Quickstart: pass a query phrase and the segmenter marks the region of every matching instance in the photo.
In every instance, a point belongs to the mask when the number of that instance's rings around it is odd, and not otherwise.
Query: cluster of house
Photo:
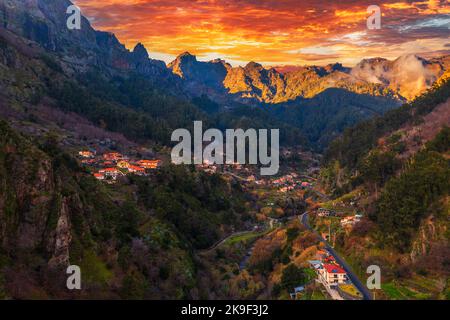
[[[100,169],[93,174],[95,178],[102,181],[104,180],[111,183],[117,180],[118,177],[128,174],[134,174],[143,176],[147,174],[148,170],[152,170],[156,169],[161,165],[161,161],[155,159],[149,160],[145,159],[139,160],[132,159],[117,152],[104,153],[103,155],[97,156],[95,151],[80,151],[78,155],[82,158],[81,162],[82,164],[91,166]]]
[[[202,170],[206,172],[206,173],[213,174],[217,173],[219,168],[218,169],[218,165],[212,164],[205,160],[204,163],[197,165],[196,164],[196,168]]]
[[[311,183],[310,183],[306,181],[301,181],[297,180],[298,176],[296,173],[292,173],[271,181],[272,185],[279,188],[279,191],[283,193],[294,190],[298,188],[305,189],[307,189],[311,187]]]
[[[236,175],[242,175],[241,180],[249,183],[253,183],[259,185],[266,185],[267,183],[265,179],[259,179],[253,174],[249,167],[238,163],[218,165],[209,163],[206,159],[203,164],[196,165],[196,168],[210,174],[214,174],[220,172],[230,173]]]
[[[205,159],[202,164],[200,164],[196,165],[197,169],[200,169],[208,173],[212,174],[216,173],[220,171],[224,171],[229,170],[227,171],[237,172],[241,171],[249,173],[249,169],[242,165],[238,163],[228,164],[219,164],[211,163],[209,160]]]

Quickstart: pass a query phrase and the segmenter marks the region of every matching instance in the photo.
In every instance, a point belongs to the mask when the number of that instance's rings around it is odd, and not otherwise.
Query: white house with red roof
[[[340,284],[342,284],[347,283],[348,279],[346,271],[338,265],[334,264],[323,264],[323,268],[319,271],[319,275],[322,279],[329,287],[336,286]]]
[[[342,218],[340,223],[342,227],[348,226],[352,226],[361,221],[362,216],[360,215],[353,215],[355,216],[350,216]]]

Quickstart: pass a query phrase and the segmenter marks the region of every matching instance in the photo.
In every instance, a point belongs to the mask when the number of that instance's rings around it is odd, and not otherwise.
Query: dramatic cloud
[[[187,50],[203,59],[221,57],[235,64],[243,64],[252,60],[268,64],[323,64],[338,61],[348,64],[353,64],[364,57],[382,56],[391,59],[407,53],[429,53],[433,51],[448,50],[448,38],[450,22],[450,7],[447,1],[432,0],[416,1],[377,1],[382,11],[382,28],[378,30],[368,30],[366,24],[368,15],[367,7],[375,1],[357,0],[326,1],[306,0],[123,0],[76,0],[75,3],[81,7],[84,13],[98,29],[112,32],[131,49],[137,42],[142,42],[149,49],[151,56],[168,61],[180,53]]]

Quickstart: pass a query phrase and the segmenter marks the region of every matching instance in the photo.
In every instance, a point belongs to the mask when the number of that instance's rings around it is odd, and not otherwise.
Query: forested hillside
[[[237,185],[230,185],[219,176],[211,176],[181,167],[168,167],[157,173],[151,179],[135,177],[112,187],[99,183],[78,166],[77,162],[59,148],[55,137],[49,136],[41,141],[31,140],[13,131],[4,121],[0,125],[0,257],[0,296],[19,298],[61,298],[70,293],[62,289],[66,280],[65,269],[69,261],[83,268],[84,282],[83,298],[196,298],[196,293],[191,291],[196,285],[196,267],[192,254],[193,250],[209,247],[233,228],[244,228],[245,222],[253,219],[246,207],[248,200]]]
[[[396,110],[390,111],[384,116],[360,124],[348,130],[329,147],[321,174],[321,181],[336,198],[333,202],[348,206],[351,201],[354,209],[366,215],[365,219],[351,231],[341,234],[338,241],[339,247],[359,268],[375,263],[381,266],[384,273],[385,291],[386,297],[400,296],[402,291],[415,288],[413,292],[424,292],[436,298],[449,294],[448,269],[450,246],[448,233],[450,208],[449,204],[450,184],[450,99],[450,80],[446,74],[427,93]],[[435,283],[431,288],[424,288],[423,280],[418,280],[426,276]]]
[[[447,101],[450,96],[450,88],[449,73],[447,72],[429,91],[409,103],[405,104],[399,108],[389,111],[383,116],[376,117],[370,120],[362,122],[355,126],[347,129],[342,136],[334,141],[327,150],[325,159],[327,164],[337,159],[344,167],[350,170],[355,170],[361,162],[363,157],[367,154],[369,150],[377,146],[378,139],[401,128],[405,123],[416,123],[421,121],[423,117],[433,111],[438,105]]]

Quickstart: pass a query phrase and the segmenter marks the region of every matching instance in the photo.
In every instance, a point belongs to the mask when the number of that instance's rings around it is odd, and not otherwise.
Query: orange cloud
[[[446,1],[433,0],[412,2],[400,1],[379,1],[383,13],[382,30],[366,30],[367,7],[374,1],[358,0],[343,0],[338,3],[322,2],[311,0],[189,0],[74,0],[97,29],[113,32],[128,48],[132,48],[137,42],[142,42],[148,48],[150,55],[168,62],[181,52],[188,51],[204,59],[220,57],[230,61],[235,64],[243,64],[252,60],[267,64],[323,64],[338,61],[351,64],[365,57],[380,56],[392,58],[415,49],[422,52],[445,50],[448,36],[448,19],[449,7]],[[329,49],[314,51],[316,47],[325,47]]]

